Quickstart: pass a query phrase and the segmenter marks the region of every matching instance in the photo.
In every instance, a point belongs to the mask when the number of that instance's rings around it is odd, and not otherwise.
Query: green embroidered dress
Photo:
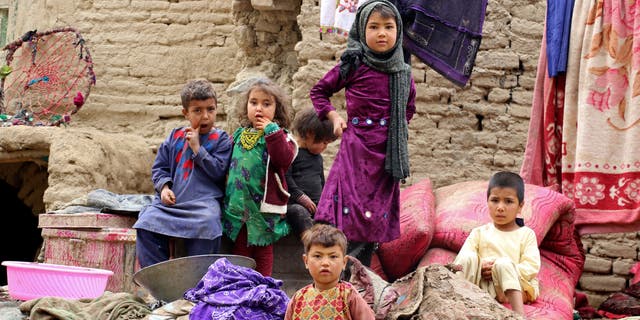
[[[248,237],[247,241],[250,245],[263,246],[270,245],[288,234],[290,229],[283,216],[277,214],[260,212],[260,205],[264,195],[267,161],[268,157],[265,138],[263,133],[252,128],[245,128],[241,127],[236,130],[233,135],[234,144],[226,188],[225,207],[223,218],[224,231],[234,242],[240,230],[245,223],[247,227]]]

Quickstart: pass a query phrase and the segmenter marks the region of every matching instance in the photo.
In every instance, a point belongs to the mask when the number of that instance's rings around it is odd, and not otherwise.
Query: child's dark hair
[[[331,247],[337,244],[342,249],[342,253],[346,255],[347,243],[347,239],[343,232],[332,225],[320,223],[316,223],[302,234],[302,241],[304,246],[305,254],[308,253],[312,245],[320,245],[324,247]]]
[[[250,95],[253,90],[260,90],[275,98],[276,108],[273,121],[283,128],[289,128],[291,123],[291,118],[289,114],[289,106],[287,100],[287,96],[282,88],[267,78],[259,78],[252,83],[246,91],[242,100],[238,106],[239,110],[238,110],[240,125],[244,127],[252,126],[248,118],[247,109],[247,105]]]
[[[394,18],[397,19],[396,15],[393,9],[390,8],[386,5],[381,3],[376,5],[375,5],[371,11],[369,17],[375,12],[379,13],[382,18],[386,19],[390,18]]]
[[[207,100],[213,98],[217,103],[217,97],[214,89],[212,84],[208,80],[202,79],[195,79],[187,82],[181,91],[181,99],[182,105],[184,109],[188,109],[189,105],[192,100]]]
[[[305,140],[311,134],[314,138],[314,142],[331,142],[336,140],[338,138],[334,135],[333,128],[333,124],[327,119],[321,121],[313,107],[308,107],[297,112],[293,124],[293,132]]]
[[[517,196],[520,204],[524,199],[524,184],[523,180],[520,175],[510,172],[505,171],[501,171],[494,174],[490,179],[487,191],[487,198],[488,198],[492,189],[497,187],[500,188],[512,188],[516,190]]]

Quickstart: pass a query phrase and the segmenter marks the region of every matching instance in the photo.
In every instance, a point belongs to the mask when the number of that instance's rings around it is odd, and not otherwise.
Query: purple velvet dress
[[[398,238],[400,234],[399,209],[399,184],[384,168],[388,127],[391,104],[389,93],[389,74],[375,70],[363,64],[345,79],[339,77],[339,66],[334,67],[311,89],[310,96],[314,106],[320,118],[325,118],[328,112],[334,109],[329,98],[335,93],[345,88],[347,111],[347,129],[343,131],[340,147],[330,171],[315,216],[315,220],[331,223],[343,231],[350,241],[367,242],[387,242]],[[415,86],[412,78],[406,114],[408,122],[415,112]]]

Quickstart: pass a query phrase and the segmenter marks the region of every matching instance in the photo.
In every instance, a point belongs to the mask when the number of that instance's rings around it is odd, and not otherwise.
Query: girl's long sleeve
[[[310,92],[310,98],[316,111],[321,119],[325,119],[327,114],[331,111],[335,110],[335,108],[331,103],[330,99],[333,95],[335,93],[343,89],[347,82],[341,78],[339,72],[339,64],[325,74],[323,78],[318,81],[312,88]]]

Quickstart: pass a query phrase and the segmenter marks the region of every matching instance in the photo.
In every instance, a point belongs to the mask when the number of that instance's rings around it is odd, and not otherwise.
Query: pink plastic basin
[[[5,261],[1,264],[7,267],[7,278],[9,294],[13,299],[20,300],[28,300],[48,296],[60,297],[68,299],[91,298],[96,298],[103,294],[109,278],[114,273],[109,270],[33,262]]]

